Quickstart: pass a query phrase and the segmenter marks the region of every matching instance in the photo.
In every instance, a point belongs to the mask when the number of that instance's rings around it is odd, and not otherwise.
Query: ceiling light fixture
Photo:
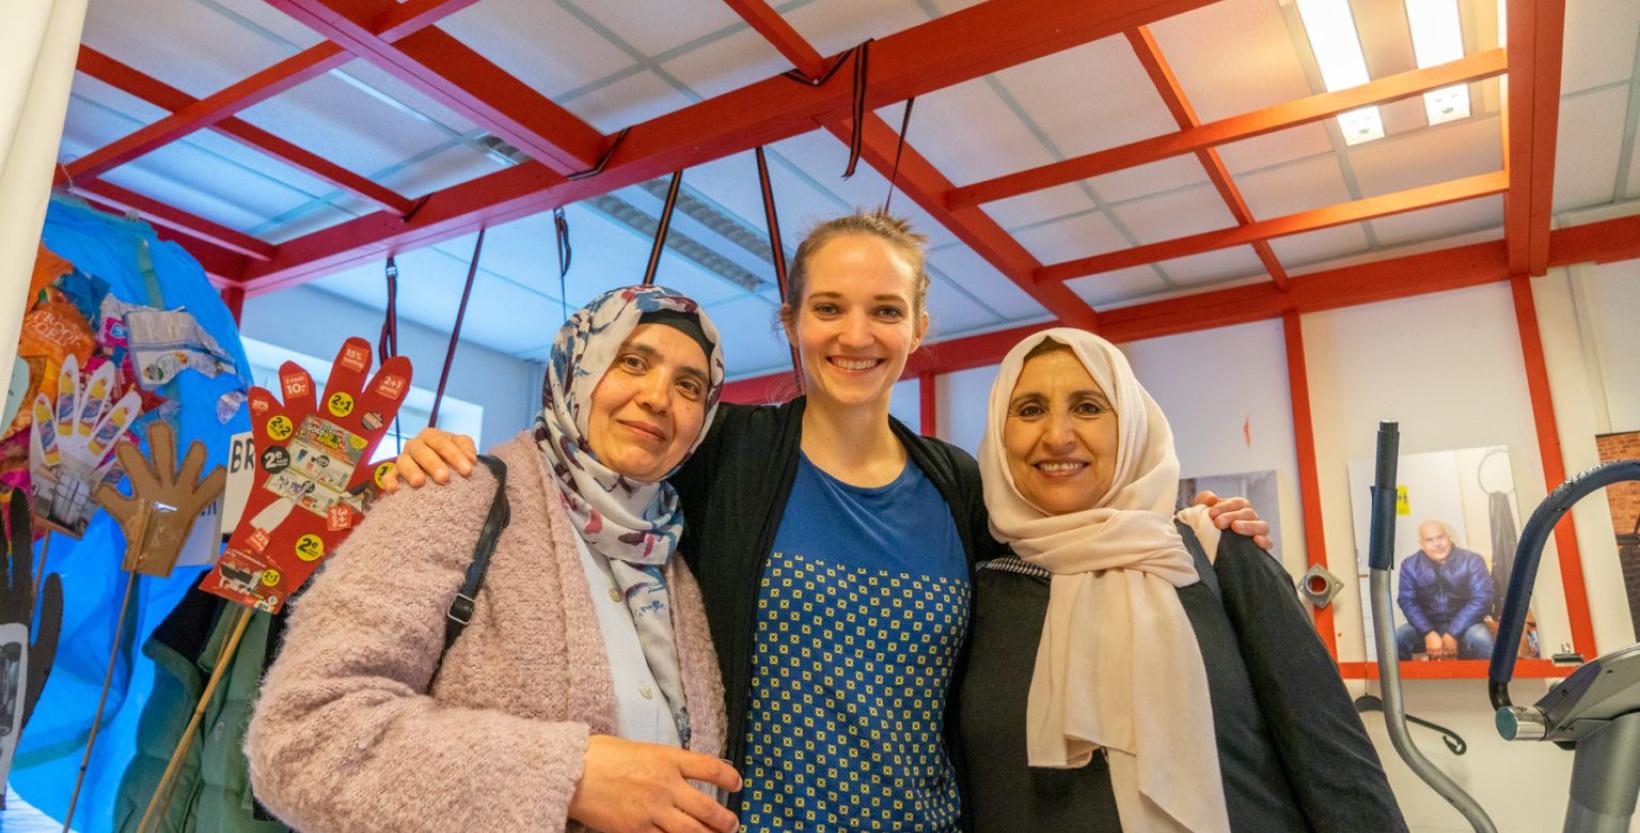
[[[1362,85],[1370,80],[1365,64],[1364,55],[1347,0],[1295,0],[1327,91],[1334,91]],[[1337,117],[1347,146],[1382,138],[1385,134],[1379,108],[1374,105],[1343,113]]]
[[[1463,57],[1462,33],[1456,0],[1404,0],[1417,67],[1426,68],[1458,60]],[[1464,83],[1424,93],[1426,113],[1429,124],[1434,125],[1468,117],[1471,113],[1468,85]]]

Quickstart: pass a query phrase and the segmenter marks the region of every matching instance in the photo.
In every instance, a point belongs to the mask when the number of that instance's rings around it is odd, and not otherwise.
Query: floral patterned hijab
[[[660,323],[684,329],[678,321],[698,320],[699,332],[685,334],[703,336],[708,349],[709,381],[703,427],[688,450],[692,455],[710,427],[722,391],[724,368],[717,330],[693,300],[662,286],[629,286],[604,293],[571,316],[561,328],[554,343],[543,388],[543,409],[538,416],[534,435],[557,482],[566,513],[588,548],[606,559],[625,596],[648,663],[673,712],[682,744],[689,746],[688,719],[672,625],[670,601],[663,569],[676,549],[684,525],[677,494],[669,482],[640,480],[618,473],[600,462],[590,447],[587,429],[592,393],[619,354],[621,346],[649,313]]]

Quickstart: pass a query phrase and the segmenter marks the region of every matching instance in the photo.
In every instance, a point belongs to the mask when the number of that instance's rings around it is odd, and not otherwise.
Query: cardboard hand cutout
[[[39,603],[39,626],[31,628],[35,618],[35,585],[32,573],[34,560],[31,539],[29,499],[22,489],[12,490],[9,512],[10,535],[5,540],[6,573],[0,579],[0,783],[6,778],[21,734],[42,692],[56,652],[63,608],[63,592],[60,576],[53,574],[45,577]]]
[[[203,443],[193,440],[179,470],[175,470],[175,436],[170,424],[156,419],[147,430],[152,463],[133,443],[119,443],[115,453],[131,480],[131,497],[120,494],[112,485],[102,485],[95,494],[99,502],[119,522],[126,538],[126,555],[121,569],[162,578],[169,576],[201,510],[223,492],[227,472],[220,466],[196,484],[207,455]]]
[[[264,388],[252,387],[248,400],[258,461],[250,496],[224,553],[202,584],[202,590],[275,614],[365,514],[364,491],[378,486],[393,463],[369,464],[370,455],[390,425],[410,388],[411,365],[403,356],[386,359],[377,375],[365,382],[373,358],[369,343],[357,337],[345,341],[331,370],[322,399],[316,402],[311,376],[294,362],[286,362],[279,371],[283,403]]]
[[[81,383],[78,359],[70,354],[62,363],[54,401],[42,392],[34,399],[30,454],[34,511],[43,524],[78,539],[98,506],[91,499],[99,484],[117,482],[123,473],[115,468],[112,448],[140,413],[140,395],[133,389],[111,402],[116,386],[115,365],[104,362]]]

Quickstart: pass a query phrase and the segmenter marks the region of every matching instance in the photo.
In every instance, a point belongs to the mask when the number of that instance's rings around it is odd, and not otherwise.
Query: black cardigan
[[[680,497],[686,527],[679,549],[699,585],[725,685],[727,759],[742,767],[744,723],[749,702],[759,580],[774,542],[797,471],[804,397],[779,406],[721,405],[706,439],[672,481]],[[938,489],[950,509],[950,518],[926,519],[926,523],[954,522],[969,563],[997,556],[1001,548],[990,536],[977,463],[970,455],[949,443],[921,436],[891,417],[891,428],[911,459]],[[946,746],[960,772],[953,684],[946,706]],[[961,673],[965,651],[959,657],[953,679]]]

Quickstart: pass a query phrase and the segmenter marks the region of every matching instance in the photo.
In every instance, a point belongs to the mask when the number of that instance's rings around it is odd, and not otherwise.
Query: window
[[[241,337],[255,384],[273,391],[279,391],[278,367],[287,361],[293,361],[307,369],[318,389],[323,389],[332,361],[299,353],[268,343]],[[398,414],[396,424],[389,429],[375,450],[371,462],[395,458],[402,450],[402,445],[428,424],[435,391],[414,384]],[[440,406],[440,427],[452,432],[471,436],[478,447],[482,448],[481,430],[484,409],[482,405],[446,395]]]

